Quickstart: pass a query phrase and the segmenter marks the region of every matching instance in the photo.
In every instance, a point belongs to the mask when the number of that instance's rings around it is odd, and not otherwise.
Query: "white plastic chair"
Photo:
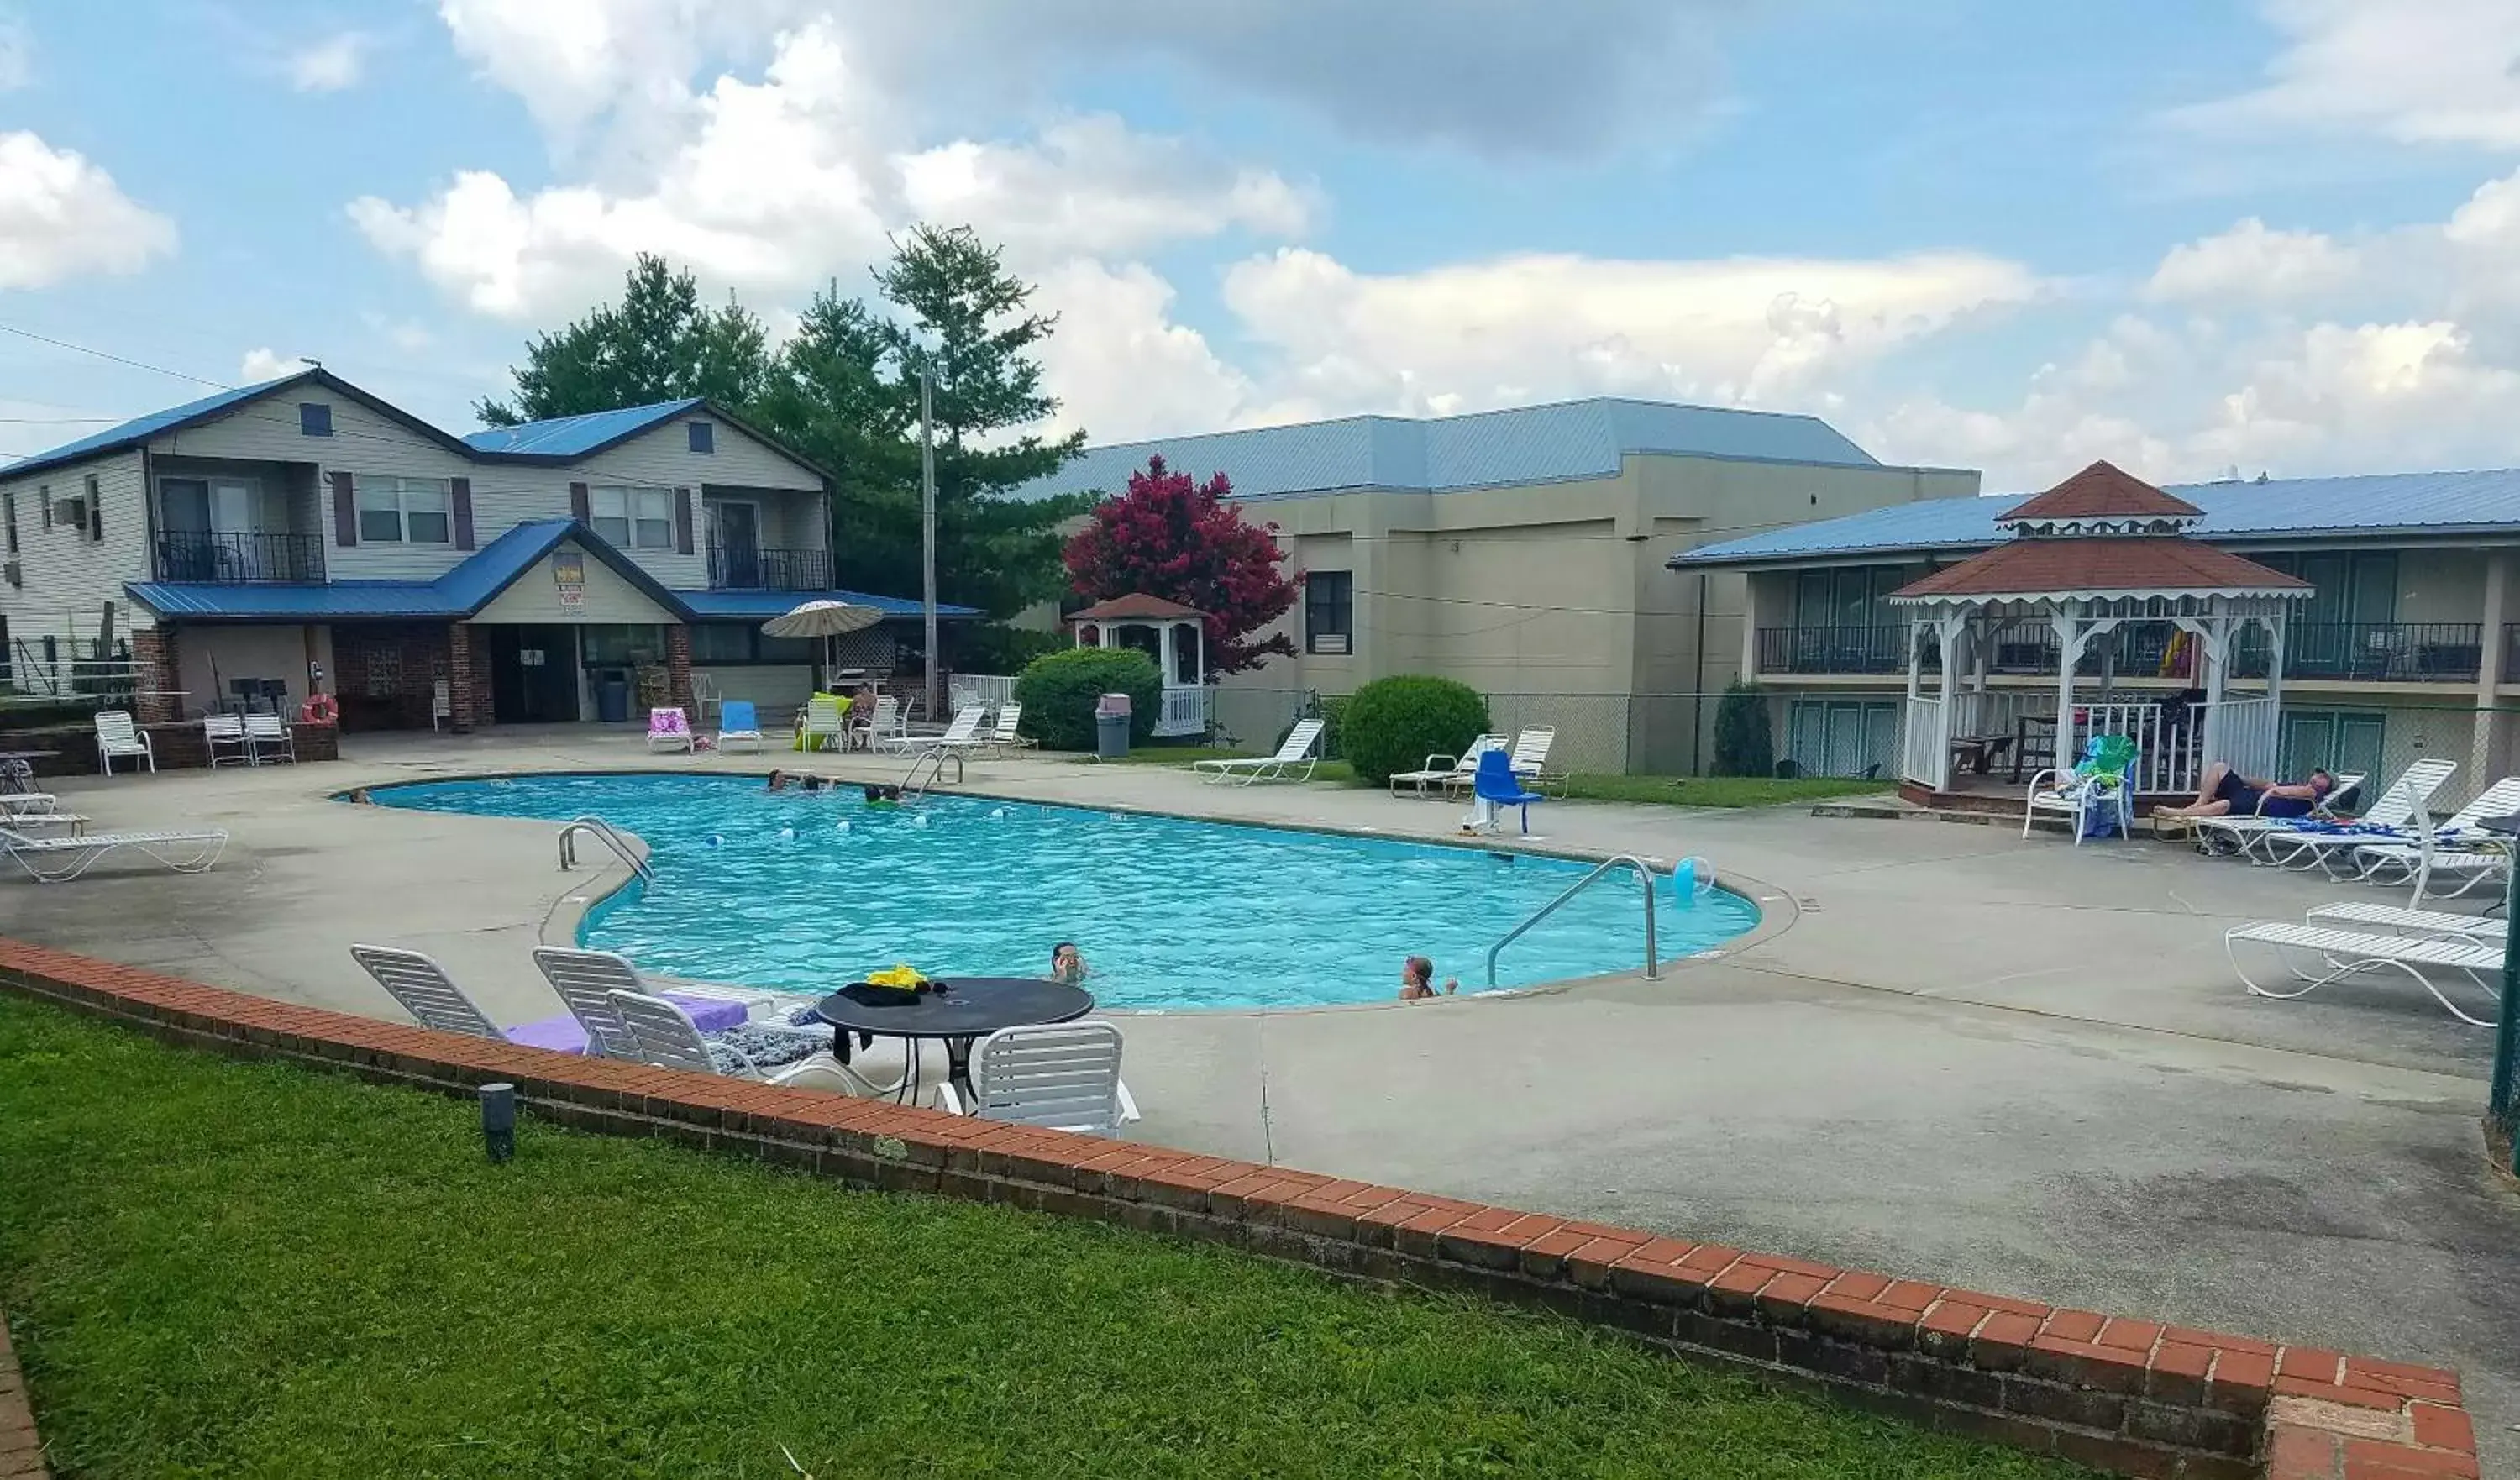
[[[997,712],[994,725],[988,737],[988,744],[1001,751],[1032,747],[1034,740],[1017,733],[1023,705],[1019,702],[1009,701],[1001,705]]]
[[[1562,774],[1551,772],[1547,764],[1556,731],[1552,725],[1523,729],[1514,741],[1511,766],[1515,775],[1532,783],[1535,788],[1545,792],[1549,784],[1556,782],[1564,791],[1566,779]]]
[[[505,1035],[431,958],[414,951],[354,944],[349,951],[358,964],[425,1028],[505,1041]]]
[[[846,705],[838,696],[828,695],[810,695],[800,726],[806,751],[825,748],[827,741],[846,746]]]
[[[115,758],[132,758],[144,762],[153,774],[157,771],[151,738],[137,728],[129,711],[100,710],[94,717],[97,746],[102,772],[108,775],[112,774],[112,764]]]
[[[1192,769],[1214,785],[1235,779],[1247,785],[1260,781],[1308,781],[1319,763],[1311,754],[1322,736],[1327,723],[1319,719],[1305,719],[1294,725],[1278,750],[1273,756],[1200,760],[1192,763]],[[1303,774],[1292,774],[1299,764]]]
[[[74,879],[106,856],[125,849],[143,853],[175,873],[199,873],[213,867],[230,836],[224,830],[176,830],[77,834],[60,837],[34,837],[22,830],[24,822],[13,819],[16,826],[0,827],[0,849],[40,882],[53,883]],[[56,817],[40,816],[31,821],[45,823],[58,821]]]
[[[440,679],[433,682],[431,692],[430,723],[433,734],[439,730],[442,721],[451,725],[451,686],[449,681]]]
[[[278,714],[246,715],[243,724],[252,763],[258,765],[270,758],[294,763],[297,758],[294,751],[293,733]]]
[[[589,1053],[596,1056],[628,1059],[636,1058],[636,1046],[611,998],[615,992],[644,992],[645,984],[630,962],[616,954],[547,946],[532,951],[535,965],[587,1034]]]
[[[253,758],[243,717],[230,714],[209,714],[202,719],[204,741],[210,767],[214,769],[225,763],[251,763]]]
[[[694,717],[701,725],[707,724],[713,711],[722,712],[722,701],[714,678],[707,673],[694,673],[691,680],[694,702]]]
[[[763,748],[763,737],[759,729],[756,707],[751,700],[728,699],[720,704],[720,727],[717,738],[717,748],[721,754],[728,753],[739,743],[745,745],[751,753],[758,753]]]
[[[1000,1121],[1099,1135],[1115,1135],[1123,1124],[1142,1118],[1119,1073],[1123,1041],[1117,1028],[1104,1021],[1004,1028],[979,1040],[970,1058],[974,1101],[967,1106],[950,1082],[938,1087],[938,1106],[952,1112]]]
[[[1506,740],[1501,735],[1483,734],[1476,737],[1461,754],[1429,753],[1418,770],[1394,774],[1389,779],[1391,793],[1397,796],[1403,784],[1412,786],[1420,798],[1430,795],[1430,785],[1448,791],[1457,786],[1468,786],[1474,781],[1478,757],[1487,750],[1504,747]]]
[[[614,1009],[633,1042],[631,1059],[657,1067],[711,1073],[719,1072],[709,1045],[681,1006],[661,998],[636,991],[616,991],[611,994]],[[843,1092],[869,1093],[871,1087],[826,1051],[767,1072],[732,1044],[714,1046],[734,1059],[736,1076],[785,1086],[811,1074],[836,1081]]]

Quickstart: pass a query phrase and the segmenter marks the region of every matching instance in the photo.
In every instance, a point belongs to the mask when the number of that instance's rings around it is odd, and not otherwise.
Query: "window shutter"
[[[451,506],[454,548],[467,552],[475,548],[474,524],[471,483],[468,477],[455,477],[450,480]]]
[[[41,513],[41,527],[48,530],[54,526],[53,508],[48,485],[39,485],[37,492]]]
[[[690,555],[694,553],[694,516],[691,488],[678,486],[674,491],[674,513],[676,549],[679,554]]]
[[[358,543],[358,526],[352,472],[336,471],[330,473],[337,544],[341,548],[355,547]]]
[[[101,542],[103,538],[102,500],[100,480],[92,475],[85,479],[84,485],[87,520],[87,536],[91,542]]]
[[[568,486],[571,516],[580,523],[591,523],[591,507],[589,485],[583,482],[571,482]]]

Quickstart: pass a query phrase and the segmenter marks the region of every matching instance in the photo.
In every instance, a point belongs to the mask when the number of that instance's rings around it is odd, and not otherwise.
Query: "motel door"
[[[555,625],[501,625],[488,628],[491,655],[493,717],[500,724],[571,722],[579,718],[576,629]]]

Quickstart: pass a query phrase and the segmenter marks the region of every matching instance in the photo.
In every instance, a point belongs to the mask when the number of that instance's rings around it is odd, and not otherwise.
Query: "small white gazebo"
[[[1143,651],[1156,662],[1164,681],[1162,708],[1152,733],[1163,738],[1203,735],[1208,728],[1208,688],[1204,666],[1204,634],[1206,614],[1191,606],[1141,592],[1101,602],[1067,616],[1077,647],[1125,648]]]
[[[2027,750],[2070,766],[2091,735],[2127,734],[2137,745],[2136,792],[2155,796],[2192,792],[2206,764],[2219,759],[2249,776],[2270,777],[2276,762],[2286,611],[2314,589],[2308,583],[2188,536],[2203,511],[2100,461],[2009,511],[1999,521],[2008,540],[1903,588],[1889,600],[1912,611],[1901,777],[1909,793],[1948,793],[1967,785],[1959,763],[1987,770],[1989,758],[2009,749],[2015,770]],[[2051,633],[2055,646],[2055,691],[1989,688],[1990,657],[2000,647],[2042,643]],[[2119,672],[2120,630],[2141,627],[2168,635],[2155,674]],[[2228,687],[2245,636],[2254,625],[2265,633],[2263,691],[2235,693]],[[2096,656],[2096,673],[2079,673],[2087,652]]]

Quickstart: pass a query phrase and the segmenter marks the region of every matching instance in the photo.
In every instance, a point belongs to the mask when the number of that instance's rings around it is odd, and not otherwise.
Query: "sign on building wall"
[[[551,558],[553,573],[560,603],[563,607],[578,607],[583,605],[585,595],[585,559],[582,551],[554,552]]]

